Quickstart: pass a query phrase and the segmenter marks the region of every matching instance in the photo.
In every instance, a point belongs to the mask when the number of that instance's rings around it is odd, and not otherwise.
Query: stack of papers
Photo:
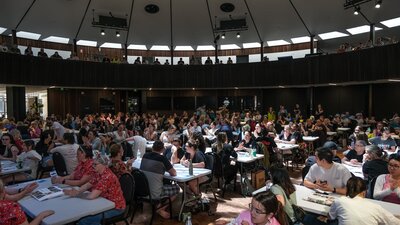
[[[331,206],[335,199],[334,197],[325,194],[315,193],[305,198],[304,199],[304,200],[320,204],[324,205]]]

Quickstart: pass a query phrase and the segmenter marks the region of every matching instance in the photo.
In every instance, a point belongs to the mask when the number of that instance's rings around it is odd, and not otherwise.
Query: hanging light
[[[225,39],[225,33],[223,33],[221,37],[223,39]]]
[[[100,33],[103,37],[105,34],[105,32],[103,28]]]
[[[240,32],[238,32],[236,36],[238,38],[240,38]]]
[[[376,0],[375,3],[375,8],[379,9],[381,7],[382,1],[383,0]]]
[[[119,31],[116,31],[116,37],[120,37],[120,35]]]
[[[356,15],[359,15],[360,9],[359,5],[358,7],[357,5],[354,9],[354,13],[352,14]]]

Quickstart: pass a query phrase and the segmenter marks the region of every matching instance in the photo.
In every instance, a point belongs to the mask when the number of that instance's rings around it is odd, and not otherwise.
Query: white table
[[[41,212],[47,210],[53,210],[56,212],[54,214],[46,218],[42,221],[42,225],[60,225],[70,223],[78,220],[86,216],[95,215],[114,208],[116,206],[113,202],[101,197],[99,197],[93,200],[89,200],[77,197],[72,197],[63,195],[59,197],[42,201],[39,201],[30,196],[26,196],[18,202],[21,206],[24,211],[31,217],[35,217]],[[39,185],[38,189],[52,186],[50,178],[45,178],[47,179],[37,180]],[[15,185],[16,188],[21,188],[32,182],[20,183],[22,184]],[[62,187],[66,187],[65,185]]]
[[[309,196],[316,192],[315,191],[304,186],[299,185],[295,185],[296,191],[296,199],[297,205],[305,210],[305,211],[321,215],[327,216],[330,209],[330,206],[328,206],[308,201],[304,200],[305,199]],[[400,206],[397,204],[390,203],[371,199],[365,199],[379,205],[396,216],[400,216]],[[253,195],[262,191],[266,191],[266,187],[263,187],[253,192]],[[336,197],[336,198],[341,196],[337,194],[329,194],[332,196]]]
[[[247,171],[244,170],[243,165],[243,164],[247,163],[251,163],[264,158],[264,155],[262,154],[256,154],[256,156],[253,156],[251,155],[247,152],[237,152],[238,154],[238,158],[237,156],[236,162],[240,163],[240,174],[241,180],[240,178],[241,185],[241,189],[242,195],[246,196],[245,189],[244,190],[246,183],[250,183],[249,182],[245,182],[248,180]]]
[[[340,127],[336,129],[339,131],[348,131],[351,129],[347,127]]]
[[[1,163],[1,167],[0,176],[10,175],[14,175],[13,174],[27,171],[32,170],[28,167],[24,167],[19,169],[17,166],[17,163],[14,162],[9,160],[1,160],[0,163]]]
[[[350,165],[343,163],[341,164],[343,165],[352,173],[356,176],[361,178],[364,179],[364,176],[362,170],[362,165]]]
[[[302,138],[305,142],[309,143],[308,146],[308,151],[309,155],[311,152],[311,155],[314,151],[314,142],[320,138],[317,136],[303,136]]]
[[[287,154],[292,154],[292,151],[291,150],[299,147],[299,145],[297,144],[292,144],[280,143],[276,143],[277,145],[278,151],[279,149],[282,155]]]
[[[207,175],[211,174],[211,170],[203,168],[193,168],[193,175],[189,175],[189,169],[186,167],[180,164],[173,164],[174,169],[176,170],[177,174],[176,176],[172,176],[167,172],[166,171],[163,178],[168,179],[179,183],[183,183],[183,198],[179,214],[178,217],[180,221],[183,210],[184,206],[189,202],[193,201],[193,199],[188,200],[187,193],[187,182]],[[135,168],[140,169],[141,161],[141,159],[138,159],[133,162],[132,166]]]
[[[333,136],[337,135],[337,132],[332,132],[328,131],[327,134],[329,136]]]

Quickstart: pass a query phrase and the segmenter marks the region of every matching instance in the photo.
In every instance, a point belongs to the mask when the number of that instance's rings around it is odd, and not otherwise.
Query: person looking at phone
[[[312,165],[304,180],[304,186],[313,189],[318,189],[344,195],[346,194],[346,184],[348,180],[352,176],[350,172],[346,167],[339,163],[333,162],[333,155],[332,151],[328,148],[322,148],[324,147],[316,149],[316,164]]]

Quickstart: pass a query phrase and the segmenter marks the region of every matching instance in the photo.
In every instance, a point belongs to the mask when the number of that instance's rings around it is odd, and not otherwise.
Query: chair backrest
[[[52,157],[54,165],[56,171],[58,176],[64,176],[68,175],[68,174],[65,161],[64,158],[61,153],[57,152],[54,152],[52,155]]]
[[[135,168],[132,170],[132,174],[135,181],[135,183],[140,184],[135,187],[135,193],[134,191],[135,199],[149,197],[147,198],[151,199],[151,197],[149,185],[148,180],[145,174],[140,170]]]
[[[205,155],[206,163],[208,166],[208,170],[209,168],[212,172],[211,171],[211,175],[209,175],[209,179],[210,177],[211,181],[214,175],[214,155],[216,154],[210,153],[206,153]]]
[[[367,191],[367,198],[373,199],[373,197],[375,185],[377,178],[378,177],[375,177],[371,179],[367,186],[368,190]]]
[[[212,155],[214,156],[213,171],[214,175],[216,178],[220,178],[224,177],[223,169],[222,160],[219,154],[215,153]]]
[[[120,185],[123,192],[124,198],[126,202],[126,205],[130,205],[133,201],[134,200],[135,186],[135,181],[132,175],[128,173],[123,173],[119,179]]]

